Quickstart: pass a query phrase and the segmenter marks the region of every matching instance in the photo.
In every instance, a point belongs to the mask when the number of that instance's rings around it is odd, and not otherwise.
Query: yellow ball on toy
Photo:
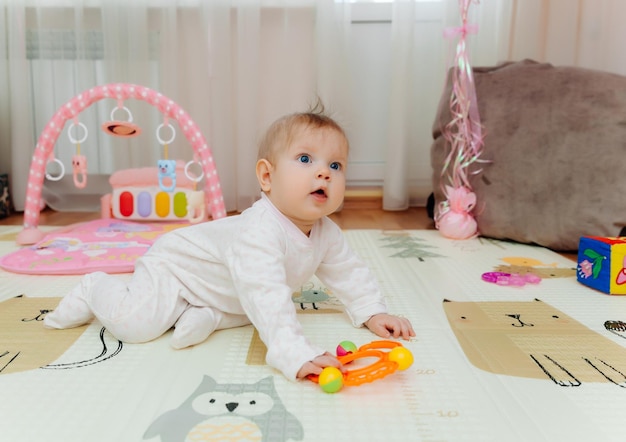
[[[322,390],[327,393],[333,393],[337,392],[342,388],[343,384],[343,375],[341,371],[334,367],[330,366],[324,368],[322,372],[319,376],[318,382]]]
[[[397,363],[400,370],[404,370],[408,368],[412,365],[414,359],[412,353],[404,347],[400,346],[394,348],[389,352],[388,357],[389,360]]]

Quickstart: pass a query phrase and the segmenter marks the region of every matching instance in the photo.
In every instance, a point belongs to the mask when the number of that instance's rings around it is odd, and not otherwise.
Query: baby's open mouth
[[[311,193],[318,195],[325,196],[326,194],[324,189],[321,188]]]

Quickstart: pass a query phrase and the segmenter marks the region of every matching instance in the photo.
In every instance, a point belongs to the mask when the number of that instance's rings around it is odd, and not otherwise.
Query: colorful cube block
[[[587,236],[581,238],[579,242],[577,270],[577,278],[580,283],[609,294],[618,295],[626,295],[626,237],[603,237]]]

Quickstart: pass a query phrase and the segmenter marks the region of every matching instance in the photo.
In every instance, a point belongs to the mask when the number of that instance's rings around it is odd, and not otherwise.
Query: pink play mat
[[[136,222],[114,219],[102,219],[66,227],[47,234],[41,241],[31,246],[23,248],[0,258],[0,267],[11,272],[29,274],[83,274],[95,271],[104,271],[108,273],[119,273],[132,272],[137,258],[144,254],[154,241],[165,232],[189,225],[188,223],[158,223]]]

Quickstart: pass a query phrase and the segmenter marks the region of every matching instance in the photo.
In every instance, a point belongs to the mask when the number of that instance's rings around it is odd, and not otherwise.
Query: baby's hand
[[[372,316],[365,324],[367,328],[377,335],[384,338],[388,338],[392,337],[397,338],[401,336],[403,339],[407,340],[416,335],[409,320],[408,319],[382,313]]]
[[[342,365],[337,358],[328,352],[324,353],[324,354],[317,357],[313,360],[305,363],[299,371],[297,375],[297,379],[302,379],[311,374],[319,375],[325,367],[332,366],[337,368],[341,370],[342,372],[345,371]]]

